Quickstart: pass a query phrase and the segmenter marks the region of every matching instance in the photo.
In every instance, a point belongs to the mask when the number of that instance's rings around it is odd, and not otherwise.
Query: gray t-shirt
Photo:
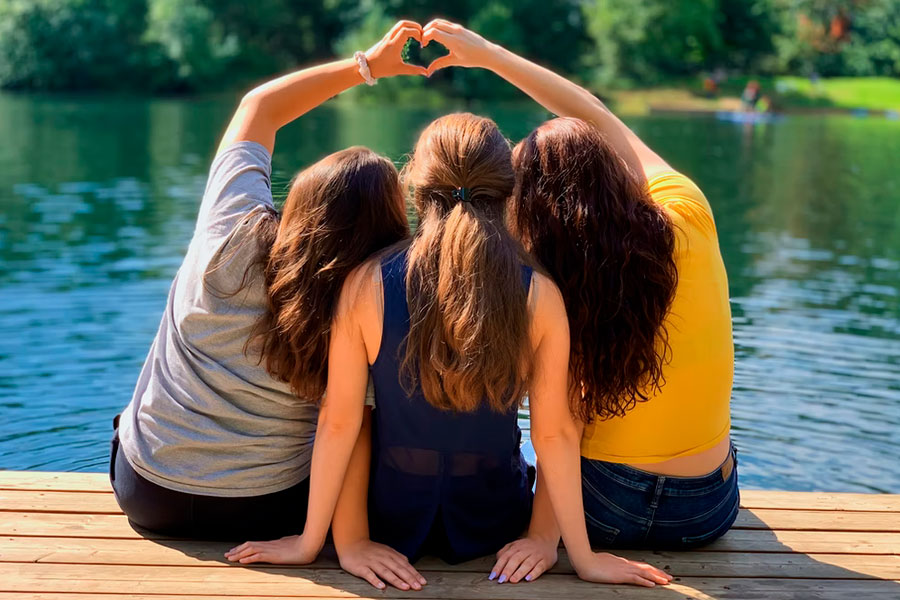
[[[253,496],[285,490],[308,477],[318,409],[292,395],[289,385],[272,378],[258,361],[258,354],[243,352],[249,333],[267,306],[258,266],[251,269],[247,287],[235,296],[227,295],[239,288],[247,268],[257,258],[259,247],[248,235],[267,207],[274,206],[270,186],[271,158],[267,150],[257,143],[241,142],[224,149],[213,162],[193,238],[184,261],[173,282],[159,328],[131,400],[120,419],[120,444],[129,462],[140,475],[161,486],[178,491],[215,496]]]

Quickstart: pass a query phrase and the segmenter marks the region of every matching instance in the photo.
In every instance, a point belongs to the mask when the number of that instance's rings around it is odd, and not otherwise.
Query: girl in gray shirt
[[[359,146],[332,154],[298,174],[280,215],[274,208],[271,191],[271,156],[277,130],[335,95],[372,77],[425,72],[400,61],[400,49],[406,40],[390,34],[367,53],[369,74],[353,58],[292,73],[256,88],[243,98],[226,132],[212,165],[193,238],[170,290],[164,314],[130,403],[121,415],[113,442],[110,475],[119,505],[135,525],[179,537],[228,539],[265,538],[302,532],[306,514],[312,448],[320,399],[324,393],[331,320],[345,276],[374,252],[409,235],[397,171],[389,160]]]

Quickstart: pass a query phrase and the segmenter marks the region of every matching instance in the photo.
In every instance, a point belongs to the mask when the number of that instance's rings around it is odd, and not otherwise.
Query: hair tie
[[[468,189],[465,187],[458,187],[451,192],[452,198],[458,202],[460,201],[465,202],[470,202],[470,199],[468,197]]]

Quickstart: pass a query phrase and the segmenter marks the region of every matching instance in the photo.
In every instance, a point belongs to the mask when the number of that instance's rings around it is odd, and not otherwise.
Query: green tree
[[[604,84],[634,81],[644,84],[656,83],[667,76],[692,74],[710,65],[723,47],[723,42],[718,25],[718,0],[595,0],[584,5],[587,29],[595,44],[595,51],[586,57],[588,66],[594,69],[594,80]]]
[[[715,55],[710,56],[709,61],[714,66],[735,69],[744,72],[770,69],[775,48],[773,38],[780,33],[783,24],[771,0],[719,0],[716,20],[721,42]]]
[[[155,87],[197,89],[213,84],[219,83],[229,61],[237,53],[237,39],[233,36],[225,36],[220,25],[211,11],[197,0],[151,0],[148,23],[145,40],[154,50],[158,50],[167,63],[159,64],[161,68],[168,67],[169,71],[158,80]]]
[[[147,0],[0,0],[0,87],[14,89],[67,90],[128,87],[140,81],[146,67],[141,37],[146,27]]]
[[[871,0],[860,10],[854,14],[850,26],[849,38],[841,51],[843,61],[844,73],[848,75],[868,76],[872,75],[893,76],[900,76],[900,3],[895,0]]]

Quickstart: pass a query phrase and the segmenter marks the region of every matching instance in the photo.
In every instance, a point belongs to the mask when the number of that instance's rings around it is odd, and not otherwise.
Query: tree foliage
[[[556,69],[601,84],[648,84],[720,69],[761,74],[900,75],[900,2],[894,0],[514,0],[193,0],[0,0],[0,88],[35,90],[132,89],[147,91],[192,91],[246,86],[248,82],[307,63],[369,47],[399,17],[423,22],[439,15],[462,22],[493,40]],[[457,69],[438,73],[427,87],[462,97],[500,97],[516,93],[505,82],[485,71]],[[375,98],[396,97],[422,88],[422,82],[409,80],[381,83]]]

